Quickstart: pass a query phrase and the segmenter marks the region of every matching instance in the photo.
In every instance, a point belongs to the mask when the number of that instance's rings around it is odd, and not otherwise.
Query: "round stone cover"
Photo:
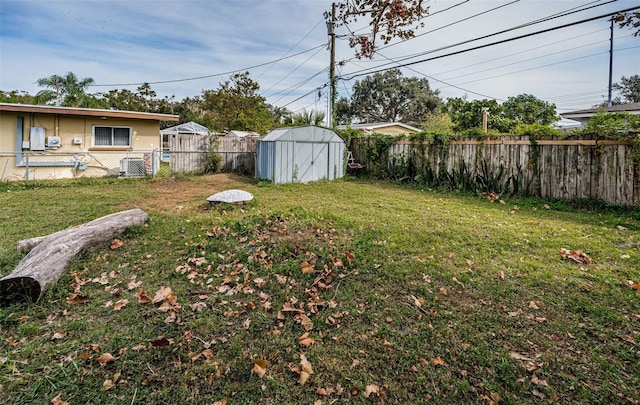
[[[231,189],[233,190],[228,190],[217,193],[210,196],[206,199],[211,203],[241,203],[250,201],[253,199],[253,195],[251,193],[241,190],[235,189]]]

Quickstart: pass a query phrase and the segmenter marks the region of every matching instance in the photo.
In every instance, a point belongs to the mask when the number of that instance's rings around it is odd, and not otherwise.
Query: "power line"
[[[267,89],[262,92],[262,95],[266,97],[266,93],[274,87],[280,83],[287,78],[301,67],[323,50],[324,49],[320,48],[313,54],[307,58],[307,59],[297,66],[291,71],[289,73],[273,84]]]
[[[423,59],[416,61],[399,64],[398,67],[405,67],[434,60],[456,55],[505,43],[549,32],[597,20],[605,17],[609,17],[617,14],[639,9],[640,5],[626,9],[608,13],[594,17],[589,18],[533,32],[481,45],[445,54]],[[351,80],[357,77],[389,70],[391,68],[381,68],[383,69],[371,70],[367,72],[351,74],[348,78],[341,78],[341,80]]]
[[[529,26],[537,24],[578,12],[583,11],[606,4],[618,1],[616,0],[610,0],[609,2],[577,10],[573,8],[560,13],[553,14],[549,16],[523,24],[500,31],[472,39],[463,41],[453,44],[430,50],[410,55],[397,59],[397,61],[405,61],[420,56],[455,47],[480,40]],[[377,66],[380,67],[389,65],[389,63],[385,63]],[[621,12],[632,10],[639,7],[637,7],[626,10],[618,11]],[[450,26],[458,22],[454,22],[444,27]],[[608,14],[611,15],[616,14],[619,12]],[[547,31],[541,31],[537,33],[542,33]],[[601,17],[597,17],[593,19],[603,18]],[[425,35],[427,33],[424,33],[419,36]],[[475,50],[480,48],[471,48]],[[520,37],[516,37],[516,39],[520,39]],[[530,34],[535,35],[536,33]],[[490,44],[485,46],[490,46]]]
[[[516,71],[488,77],[484,77],[480,79],[472,80],[464,82],[458,84],[467,84],[486,80],[493,79],[515,74],[546,67],[574,61],[588,58],[608,53],[608,51],[604,51],[606,52],[601,52],[582,56],[570,59],[563,60],[558,62],[551,63],[529,68]],[[622,48],[615,51],[621,51],[640,48],[640,45],[635,47]]]
[[[182,82],[198,80],[215,77],[223,76],[243,71],[246,71],[260,67],[280,62],[284,60],[289,59],[325,46],[325,44],[321,44],[319,45],[297,53],[271,61],[251,66],[220,73],[205,75],[194,77],[178,79],[159,81],[146,82],[128,83],[106,84],[92,84],[91,87],[121,87],[148,84],[162,84]]]

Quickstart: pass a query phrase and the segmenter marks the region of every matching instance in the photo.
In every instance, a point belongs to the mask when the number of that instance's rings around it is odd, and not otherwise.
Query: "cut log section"
[[[108,242],[131,226],[142,226],[148,219],[148,215],[140,209],[133,209],[108,215],[72,228],[61,231],[45,236],[28,239],[18,242],[18,251],[23,252],[31,250],[18,264],[10,274],[0,279],[0,304],[4,305],[15,302],[26,301],[36,302],[41,298],[47,287],[55,283],[65,272],[71,260],[79,256],[86,250],[102,243]]]

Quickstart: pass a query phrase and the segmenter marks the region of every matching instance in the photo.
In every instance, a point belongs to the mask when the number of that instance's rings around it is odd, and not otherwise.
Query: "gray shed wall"
[[[344,142],[325,142],[285,139],[279,140],[269,140],[260,142],[257,149],[256,177],[270,180],[275,184],[295,182],[307,182],[325,179],[331,180],[344,177],[344,160],[345,146]]]

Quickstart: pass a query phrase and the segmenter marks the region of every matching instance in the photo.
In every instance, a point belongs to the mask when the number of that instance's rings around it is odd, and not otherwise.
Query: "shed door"
[[[302,182],[306,182],[318,180],[325,178],[329,178],[328,168],[329,158],[329,149],[327,144],[313,143],[304,143],[298,142],[295,145],[294,160],[294,181]]]

